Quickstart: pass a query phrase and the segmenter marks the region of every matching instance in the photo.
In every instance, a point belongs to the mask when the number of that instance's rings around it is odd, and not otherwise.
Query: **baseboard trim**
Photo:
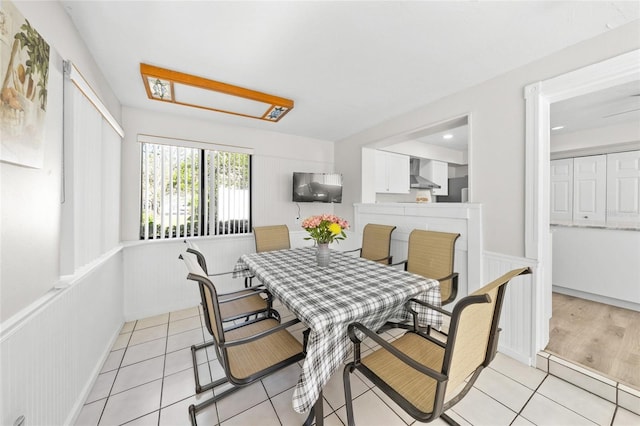
[[[551,289],[555,292],[566,295],[576,297],[610,305],[626,309],[628,309],[640,312],[640,304],[628,301],[617,299],[595,294],[572,289],[561,286],[553,285]]]

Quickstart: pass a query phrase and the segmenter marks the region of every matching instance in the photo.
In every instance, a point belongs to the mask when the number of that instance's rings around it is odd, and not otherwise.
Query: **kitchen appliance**
[[[424,177],[420,176],[420,158],[410,158],[410,188],[415,189],[437,189],[441,188],[439,185]]]

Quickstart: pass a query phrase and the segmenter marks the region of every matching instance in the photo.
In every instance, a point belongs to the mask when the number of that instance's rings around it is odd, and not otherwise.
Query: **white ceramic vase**
[[[328,267],[330,258],[329,243],[318,243],[317,245],[316,258],[318,266],[323,267]]]

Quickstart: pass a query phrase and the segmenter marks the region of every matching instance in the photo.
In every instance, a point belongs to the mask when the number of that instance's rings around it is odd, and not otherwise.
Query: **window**
[[[251,228],[250,201],[250,181],[251,157],[250,153],[206,149],[198,147],[162,144],[142,141],[161,138],[146,137],[141,139],[142,158],[141,171],[141,218],[140,239],[154,239],[177,238],[210,235],[249,233]]]

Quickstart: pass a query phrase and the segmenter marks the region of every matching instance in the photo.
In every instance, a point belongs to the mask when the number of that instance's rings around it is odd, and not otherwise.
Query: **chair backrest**
[[[204,271],[206,276],[208,273],[208,268],[207,270],[206,260],[202,252],[195,242],[189,240],[185,240],[185,244],[187,245],[187,252],[191,253],[195,255],[199,264]]]
[[[208,271],[205,257],[199,248],[196,243],[189,240],[185,240],[185,244],[187,245],[187,253],[190,253],[195,256],[199,265],[202,269],[204,273],[204,276],[208,276]],[[199,288],[201,297],[203,312],[205,317],[209,317],[209,308],[205,301],[206,301],[205,285],[199,282]],[[211,328],[211,323],[205,320],[205,324],[210,334],[213,334],[213,330]]]
[[[396,226],[383,225],[377,224],[367,224],[363,230],[363,235],[361,253],[361,257],[371,260],[387,259],[390,254],[391,233],[396,229]]]
[[[187,252],[179,256],[184,262],[187,268],[188,274],[187,279],[195,281],[199,284],[201,296],[205,314],[204,318],[207,328],[216,342],[217,347],[220,342],[224,342],[224,336],[222,324],[222,319],[219,305],[217,292],[214,285],[209,279],[206,273],[199,264],[195,255]]]
[[[454,265],[455,243],[460,234],[433,231],[419,230],[416,229],[411,232],[408,242],[407,271],[421,275],[428,278],[438,279],[446,277],[453,273]],[[447,300],[451,294],[453,286],[451,279],[440,281],[441,300]]]
[[[266,226],[254,227],[253,229],[256,247],[256,252],[261,252],[278,250],[290,248],[290,239],[288,227],[285,225],[274,225],[270,226]]]
[[[507,283],[514,277],[531,272],[529,268],[522,268],[512,270],[466,297],[457,302],[453,310],[443,365],[443,373],[449,376],[446,400],[450,394],[460,388],[468,376],[479,368],[488,366],[495,355],[497,347],[498,327],[503,299]]]

